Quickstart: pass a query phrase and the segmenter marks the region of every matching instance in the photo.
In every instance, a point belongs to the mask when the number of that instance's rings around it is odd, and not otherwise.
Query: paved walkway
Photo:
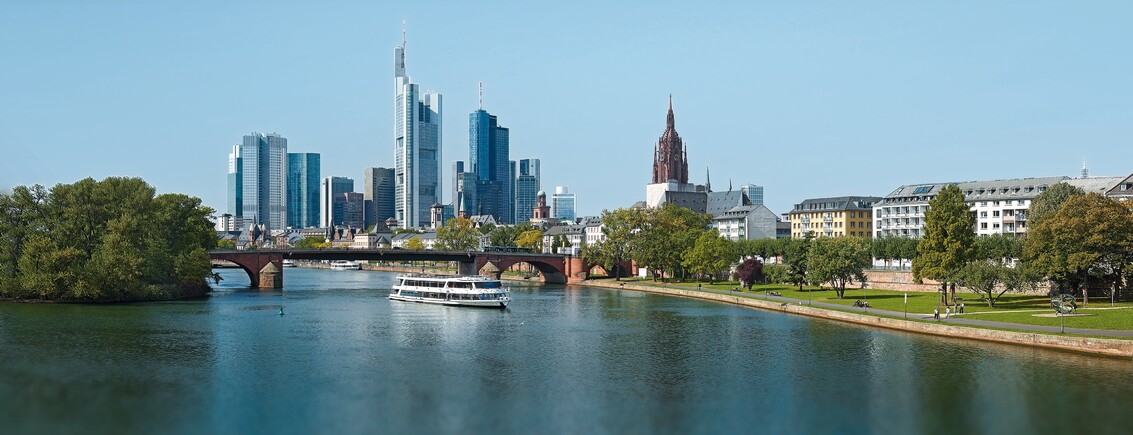
[[[880,315],[901,318],[906,314],[902,312],[870,308],[860,308],[844,305],[822,302],[810,302],[806,300],[776,296],[766,296],[762,294],[732,291],[671,286],[667,286],[663,288],[688,290],[719,294],[736,295],[750,298],[804,305],[836,310]],[[940,322],[949,324],[989,328],[995,328],[1058,334],[1062,332],[1062,328],[1055,326],[1046,326],[983,320],[963,317],[966,315],[956,316],[945,319],[942,311]],[[1133,338],[1133,330],[1118,330],[1075,328],[1067,327],[1065,333],[1105,337]],[[933,314],[913,313],[908,313],[908,319],[932,321]],[[634,285],[650,286],[646,283],[633,282]]]

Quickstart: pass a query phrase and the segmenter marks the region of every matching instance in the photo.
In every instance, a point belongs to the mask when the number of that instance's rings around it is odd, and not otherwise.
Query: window
[[[985,222],[981,222],[980,224],[980,228],[983,229],[987,229],[987,223]]]
[[[980,214],[980,218],[987,218],[987,212],[985,211],[981,211]]]
[[[1000,211],[996,210],[995,212],[994,210],[992,216],[995,217],[1000,217]]]

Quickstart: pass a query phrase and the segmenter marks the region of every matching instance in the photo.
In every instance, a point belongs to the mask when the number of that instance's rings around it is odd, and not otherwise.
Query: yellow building
[[[873,232],[872,205],[883,198],[877,197],[845,196],[841,197],[808,199],[794,206],[788,217],[791,223],[791,238],[805,238],[809,233],[811,237],[833,237],[848,236],[871,237]]]

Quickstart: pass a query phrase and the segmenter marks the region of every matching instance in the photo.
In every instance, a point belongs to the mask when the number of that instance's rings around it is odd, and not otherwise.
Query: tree
[[[296,242],[293,246],[294,249],[320,249],[326,239],[324,237],[310,236],[302,239]]]
[[[523,222],[515,225],[502,225],[496,226],[487,234],[488,238],[488,245],[493,246],[507,247],[518,246],[516,240],[520,234],[533,228],[529,222]]]
[[[788,266],[787,273],[790,282],[796,284],[801,291],[803,286],[808,280],[809,256],[813,239],[808,238],[792,239],[785,246],[784,260]]]
[[[716,231],[703,231],[701,235],[697,238],[693,248],[684,253],[682,265],[695,273],[699,276],[708,275],[710,283],[714,282],[716,276],[726,272],[728,267],[736,257],[733,246],[731,241],[722,237]]]
[[[1106,283],[1112,297],[1133,260],[1133,217],[1125,206],[1115,200],[1107,198],[1097,193],[1092,192],[1087,194],[1070,196],[1058,211],[1031,227],[1023,249],[1023,260],[1026,266],[1037,275],[1067,286],[1072,290],[1083,287],[1089,278]]]
[[[529,249],[533,252],[542,252],[543,230],[534,228],[521,232],[515,239],[516,246]]]
[[[919,283],[924,277],[941,282],[941,302],[947,303],[948,285],[952,285],[953,298],[955,294],[955,286],[959,278],[959,272],[974,257],[974,217],[964,199],[963,194],[956,185],[950,185],[941,189],[937,196],[929,201],[929,208],[925,216],[925,233],[917,246],[917,256],[913,260],[913,276]]]
[[[234,240],[228,239],[221,239],[217,241],[217,249],[234,250],[236,249],[236,244]]]
[[[601,217],[604,240],[601,245],[601,255],[609,257],[610,265],[621,263],[631,258],[632,250],[635,245],[635,239],[644,224],[645,218],[645,211],[641,209],[627,208],[629,209],[618,209],[614,211],[603,210]],[[616,280],[621,279],[616,274]]]
[[[1068,199],[1074,196],[1084,195],[1086,193],[1080,188],[1064,183],[1057,183],[1040,193],[1031,203],[1026,212],[1032,226],[1038,225],[1043,220],[1049,216],[1053,216],[1063,205]]]
[[[437,235],[434,249],[446,251],[467,251],[479,248],[481,233],[475,228],[471,219],[463,217],[456,217],[448,220],[445,225],[437,229]]]
[[[748,258],[739,264],[735,271],[734,276],[740,283],[744,287],[749,290],[757,282],[763,280],[764,276],[763,271],[763,262],[754,258]]]
[[[843,298],[846,285],[855,282],[865,283],[866,278],[864,271],[871,266],[870,248],[867,239],[859,237],[847,237],[827,238],[815,239],[809,256],[808,279],[813,284],[828,282],[834,289],[838,298]]]
[[[411,250],[425,250],[426,248],[423,241],[418,237],[413,237],[407,241],[405,245],[406,249]]]
[[[666,203],[647,212],[641,230],[634,238],[633,257],[637,262],[654,271],[654,277],[659,275],[663,277],[667,273],[671,276],[677,276],[683,261],[685,253],[693,248],[697,240],[708,226],[709,216],[678,206]]]

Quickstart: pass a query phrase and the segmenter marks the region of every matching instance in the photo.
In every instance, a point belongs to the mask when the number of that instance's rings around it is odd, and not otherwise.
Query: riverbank
[[[49,304],[104,304],[150,302],[159,302],[198,299],[207,296],[213,289],[206,283],[195,284],[158,285],[142,293],[119,294],[112,297],[93,299],[77,299],[59,298],[53,299],[0,297],[0,301],[16,303]]]
[[[715,301],[761,309],[902,331],[954,338],[962,338],[1043,348],[1114,357],[1133,358],[1133,340],[1059,335],[1038,332],[1010,331],[962,325],[955,323],[933,321],[931,315],[913,314],[914,319],[893,318],[903,314],[884,312],[894,317],[871,314],[882,310],[872,310],[859,313],[801,304],[806,301],[777,297],[757,298],[750,294],[734,292],[730,293],[662,287],[634,282],[603,280],[589,280],[582,283],[588,286],[639,291],[643,292]],[[1089,336],[1093,332],[1104,334],[1111,331],[1088,331],[1067,329],[1075,334],[1084,332]],[[1027,329],[1029,325],[1005,324],[1012,329]]]

